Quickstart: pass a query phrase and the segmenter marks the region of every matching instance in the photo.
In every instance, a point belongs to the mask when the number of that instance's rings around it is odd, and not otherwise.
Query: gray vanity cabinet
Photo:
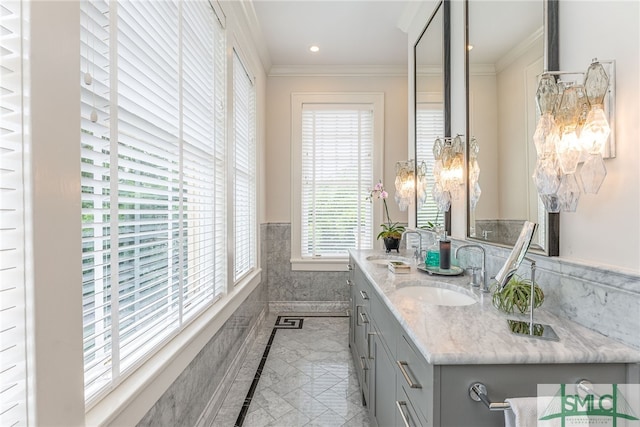
[[[402,426],[423,427],[486,427],[504,424],[504,412],[490,411],[483,403],[470,399],[469,387],[476,382],[486,385],[488,398],[493,402],[501,402],[510,397],[533,397],[538,395],[537,384],[575,384],[584,379],[594,384],[634,384],[640,382],[640,363],[616,363],[615,359],[602,363],[579,360],[589,353],[581,350],[585,344],[572,348],[569,339],[558,345],[560,352],[539,363],[518,363],[509,348],[502,347],[499,354],[487,335],[472,338],[484,343],[496,353],[477,357],[478,363],[457,364],[445,363],[429,363],[414,338],[413,330],[405,328],[402,318],[396,316],[395,311],[402,309],[391,304],[379,290],[390,288],[391,276],[378,265],[369,266],[366,275],[359,264],[351,258],[351,293],[350,346],[363,398],[368,408],[371,425],[382,427]],[[525,337],[513,339],[513,345],[527,349],[534,357],[541,341]],[[428,327],[448,327],[430,316],[425,316],[422,321],[428,323]],[[570,363],[561,363],[561,358],[568,356],[561,351],[572,351]],[[515,359],[510,363],[500,363],[504,352]],[[368,281],[371,276],[379,278],[383,285]],[[446,349],[434,347],[431,351],[441,355]]]
[[[370,332],[370,306],[369,302],[370,286],[366,280],[360,268],[355,262],[351,261],[349,265],[351,270],[349,282],[351,290],[350,301],[351,305],[350,310],[350,347],[359,383],[362,391],[363,403],[368,404],[369,400],[370,366],[369,350]]]

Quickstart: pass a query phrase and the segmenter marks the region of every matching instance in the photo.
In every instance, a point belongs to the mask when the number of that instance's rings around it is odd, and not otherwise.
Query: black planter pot
[[[387,254],[388,253],[392,250],[396,249],[396,252],[399,252],[400,240],[400,239],[392,237],[385,237],[384,239],[384,243],[386,250]]]

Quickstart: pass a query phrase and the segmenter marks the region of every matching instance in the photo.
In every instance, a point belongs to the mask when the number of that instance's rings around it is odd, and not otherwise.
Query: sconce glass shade
[[[542,195],[548,195],[555,194],[559,188],[561,173],[554,152],[552,154],[538,159],[533,176],[534,181],[539,194]]]
[[[593,194],[597,194],[607,174],[606,168],[601,153],[590,153],[580,171],[580,175],[585,193]]]
[[[609,85],[609,78],[603,66],[595,58],[588,68],[585,76],[584,85],[589,102],[592,105],[602,105]]]
[[[401,211],[405,211],[408,207],[413,204],[416,186],[418,190],[417,194],[418,204],[420,207],[426,201],[427,189],[427,180],[426,176],[427,170],[424,160],[418,166],[416,175],[414,160],[396,162],[396,172],[395,185],[396,191],[395,196],[395,200]]]
[[[414,195],[415,183],[415,179],[414,166],[412,161],[408,161],[404,162],[397,162],[395,167],[396,171],[395,186],[396,191],[395,194],[395,200],[401,211],[405,211],[412,203]]]
[[[601,104],[594,104],[591,108],[588,114],[580,136],[581,143],[585,151],[589,153],[599,153],[603,151],[603,149],[611,130],[604,111]]]
[[[463,182],[464,162],[463,156],[464,146],[461,136],[459,134],[454,138],[445,137],[443,138],[438,137],[434,142],[433,151],[435,161],[433,173],[436,184],[432,189],[432,194],[434,201],[438,204],[440,211],[447,211],[450,206],[451,199],[458,199],[460,194]]]
[[[538,157],[542,157],[550,155],[555,150],[556,142],[559,137],[557,133],[557,128],[554,117],[551,113],[545,113],[540,118],[537,125],[533,138],[534,143]]]
[[[480,168],[477,159],[479,152],[479,145],[475,137],[471,137],[469,144],[469,169],[468,173],[469,181],[469,197],[470,209],[474,211],[482,193],[479,183]]]
[[[576,179],[575,174],[566,174],[562,176],[559,188],[557,194],[560,204],[560,210],[567,212],[575,212],[577,208],[580,196],[580,188]]]
[[[570,130],[563,134],[556,143],[556,153],[558,161],[563,173],[568,174],[575,173],[582,154],[582,145],[580,140],[577,135],[575,130]]]
[[[581,189],[576,175],[579,174],[583,192],[594,194],[598,192],[607,174],[603,158],[607,142],[612,132],[604,105],[611,107],[613,100],[605,97],[613,94],[614,73],[609,77],[604,67],[595,58],[585,74],[583,85],[572,82],[560,82],[556,84],[554,75],[579,74],[574,72],[547,72],[540,77],[536,95],[536,101],[540,115],[533,139],[538,158],[535,170],[532,177],[545,208],[549,213],[566,212],[575,212],[580,199]],[[604,61],[612,64],[610,69],[615,72],[615,61]]]
[[[416,178],[417,190],[417,200],[418,206],[422,206],[426,202],[428,190],[427,187],[427,167],[424,161],[421,161],[417,168]]]
[[[563,133],[569,132],[573,129],[577,129],[585,120],[590,107],[584,86],[572,83],[560,82],[559,85],[563,90],[560,96],[560,101],[557,108],[555,116],[556,123],[561,129]]]
[[[547,74],[543,74],[540,79],[536,93],[536,103],[540,115],[553,114],[556,106],[559,93],[559,89],[554,76]]]

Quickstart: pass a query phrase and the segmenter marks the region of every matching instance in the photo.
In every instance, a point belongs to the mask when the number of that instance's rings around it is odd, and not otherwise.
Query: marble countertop
[[[382,301],[390,310],[428,362],[436,365],[459,364],[497,364],[590,363],[640,363],[640,351],[634,349],[571,321],[544,310],[544,306],[535,310],[534,322],[551,325],[558,336],[560,341],[549,341],[510,333],[506,318],[527,320],[529,315],[507,315],[498,311],[491,303],[491,294],[484,294],[469,285],[469,276],[433,276],[418,270],[414,261],[410,273],[394,274],[385,265],[366,260],[369,255],[385,256],[384,252],[373,250],[351,250],[350,253],[374,288]],[[428,285],[457,290],[474,297],[478,303],[465,306],[441,306],[422,303],[398,294],[397,289],[408,284]]]

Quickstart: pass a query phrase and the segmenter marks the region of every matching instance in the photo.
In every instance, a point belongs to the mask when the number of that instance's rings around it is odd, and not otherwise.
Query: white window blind
[[[234,155],[234,240],[235,244],[234,259],[234,284],[249,272],[256,268],[257,259],[256,218],[256,153],[255,128],[255,91],[252,79],[237,53],[234,50],[233,65],[233,131]]]
[[[372,105],[339,105],[303,104],[302,117],[301,257],[346,257],[348,249],[370,249],[373,243],[373,205],[365,200],[374,183],[373,170],[373,154],[374,146]]]
[[[22,10],[26,3],[19,1],[7,1],[0,4],[0,68],[1,72],[0,89],[0,359],[0,426],[28,426],[26,319],[25,238],[24,163],[25,159],[23,121],[23,114],[25,101],[23,90],[23,60],[26,56],[26,44]]]
[[[436,138],[444,136],[444,115],[443,104],[440,102],[425,102],[417,104],[416,119],[416,157],[425,161],[428,170],[427,177],[427,186],[429,194],[424,204],[419,207],[417,214],[417,223],[424,226],[428,222],[444,224],[444,216],[438,214],[438,208],[431,195],[432,188],[435,182],[432,173],[435,161],[433,154],[433,145]]]
[[[85,362],[85,396],[88,401],[107,388],[124,373],[140,364],[162,343],[179,331],[184,323],[211,303],[222,292],[226,275],[224,257],[224,130],[224,81],[224,33],[211,7],[207,2],[159,1],[155,2],[91,0],[82,2],[81,30],[83,263],[84,346]]]

